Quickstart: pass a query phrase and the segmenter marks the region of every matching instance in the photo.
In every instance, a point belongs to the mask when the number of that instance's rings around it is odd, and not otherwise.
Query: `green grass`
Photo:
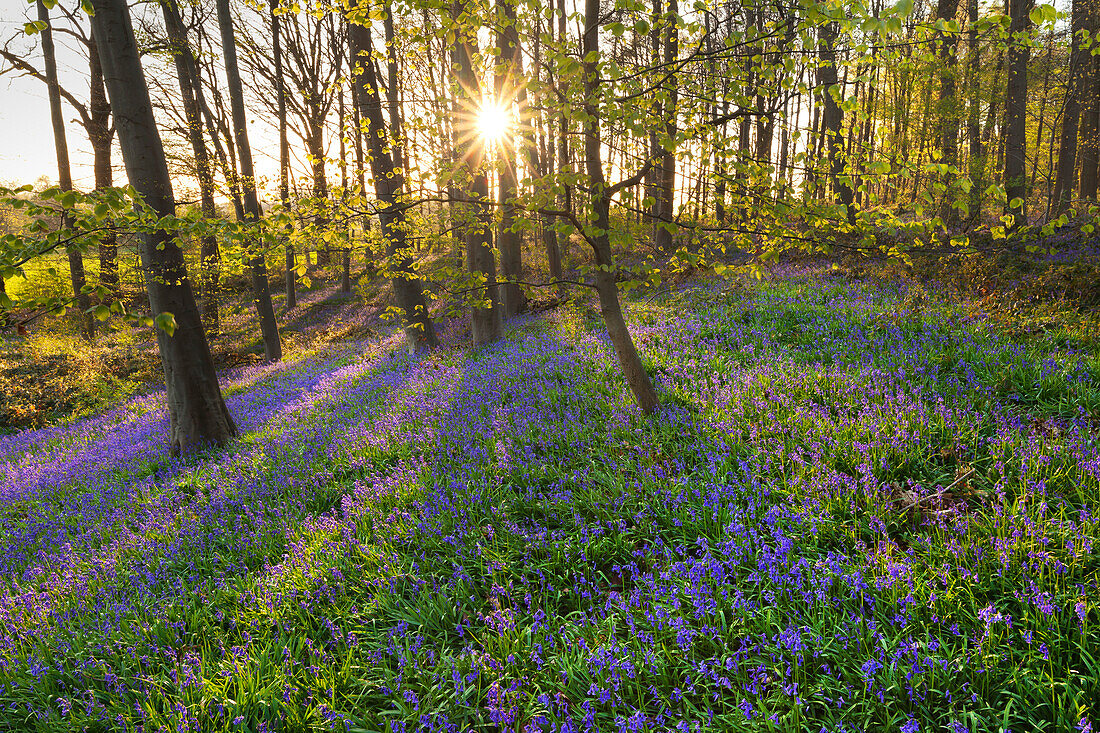
[[[13,516],[42,522],[39,549],[54,541],[49,518],[35,514],[49,494],[63,511],[93,492],[104,504],[66,529],[74,546],[58,555],[38,549],[5,573],[10,626],[0,643],[0,720],[44,730],[93,729],[116,719],[148,729],[268,730],[547,730],[566,722],[576,730],[726,730],[898,730],[913,720],[924,730],[1069,730],[1100,717],[1098,505],[1100,501],[1098,355],[1075,342],[1013,332],[927,294],[827,277],[798,275],[747,287],[695,289],[629,308],[637,339],[662,395],[663,409],[653,419],[638,415],[590,309],[569,307],[510,328],[505,343],[473,353],[451,347],[415,362],[384,349],[306,360],[230,386],[239,415],[303,376],[320,379],[233,445],[174,468],[153,453],[123,453],[93,491],[77,481],[2,507],[3,538],[23,543]],[[16,587],[45,594],[30,606],[10,603]]]

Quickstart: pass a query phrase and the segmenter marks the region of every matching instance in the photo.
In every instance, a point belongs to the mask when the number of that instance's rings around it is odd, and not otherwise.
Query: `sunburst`
[[[511,110],[507,107],[491,100],[486,100],[479,109],[477,119],[477,125],[478,133],[483,140],[490,145],[494,145],[505,139],[512,127]]]

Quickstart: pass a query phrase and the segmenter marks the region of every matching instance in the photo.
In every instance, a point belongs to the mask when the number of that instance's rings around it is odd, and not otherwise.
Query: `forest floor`
[[[307,296],[286,362],[234,366],[222,382],[242,438],[227,448],[173,460],[166,455],[164,395],[146,388],[82,419],[0,438],[0,728],[55,730],[889,730],[1086,730],[1100,718],[1100,359],[1094,310],[1066,295],[1043,299],[1001,287],[994,302],[981,295],[981,274],[931,281],[858,265],[810,261],[778,267],[762,281],[699,280],[628,304],[631,327],[663,400],[660,414],[648,420],[633,406],[594,308],[581,301],[513,320],[500,344],[469,351],[460,321],[440,322],[444,348],[415,361],[353,301]]]

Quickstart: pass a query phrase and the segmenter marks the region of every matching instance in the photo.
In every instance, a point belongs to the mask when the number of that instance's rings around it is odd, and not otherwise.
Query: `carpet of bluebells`
[[[242,437],[228,448],[174,460],[166,455],[163,395],[141,396],[91,420],[0,438],[0,729],[123,731],[708,731],[735,730],[918,731],[1089,730],[1100,725],[1100,357],[1065,339],[1011,340],[981,320],[941,303],[908,309],[905,286],[847,282],[808,272],[759,285],[698,288],[630,307],[631,326],[663,398],[660,414],[646,420],[634,406],[591,307],[567,308],[513,322],[503,343],[480,351],[465,350],[457,323],[444,328],[445,348],[415,361],[392,339],[225,375],[224,388]]]

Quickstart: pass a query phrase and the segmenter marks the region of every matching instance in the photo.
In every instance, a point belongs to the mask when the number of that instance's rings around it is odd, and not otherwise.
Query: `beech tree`
[[[45,71],[58,170],[58,186],[63,191],[69,191],[73,189],[65,127],[64,123],[53,36],[48,8],[42,0],[37,0],[38,21],[42,25],[41,32]],[[86,338],[93,339],[95,335],[95,323],[90,311],[90,298],[85,289],[86,279],[82,253],[74,246],[68,246],[66,250],[74,299],[77,305],[82,332]],[[68,214],[62,209],[60,227],[64,230]]]
[[[675,211],[676,169],[676,148],[678,101],[677,81],[674,76],[664,85],[666,102],[663,107],[665,122],[664,129],[657,133],[654,154],[659,161],[655,168],[656,185],[654,245],[660,251],[672,250]],[[666,34],[662,47],[663,53],[663,67],[671,74],[679,55],[679,14],[677,0],[668,0],[667,15],[662,20]],[[654,5],[654,15],[659,15],[659,4]],[[655,23],[655,34],[662,25]]]
[[[454,123],[459,157],[462,197],[466,203],[465,213],[469,216],[465,234],[467,268],[476,279],[477,294],[471,312],[471,331],[474,345],[484,345],[500,339],[502,324],[499,290],[496,280],[496,266],[492,246],[492,236],[485,148],[477,124],[482,101],[481,84],[475,62],[478,51],[475,24],[471,22],[470,9],[465,0],[455,0],[451,6],[451,21],[456,40],[452,48],[452,62],[459,90]]]
[[[845,155],[842,132],[843,111],[838,101],[843,92],[838,86],[836,44],[839,32],[836,22],[828,20],[820,26],[820,65],[818,71],[818,89],[822,106],[821,123],[821,138],[826,148],[830,179],[837,202],[844,207],[847,220],[852,224],[855,220],[854,197],[852,189],[844,177]]]
[[[349,19],[348,32],[351,55],[355,68],[353,78],[358,88],[356,98],[361,117],[366,122],[370,164],[376,195],[382,207],[379,213],[389,266],[392,272],[392,282],[395,298],[404,315],[407,344],[411,352],[416,353],[435,347],[437,342],[434,326],[429,314],[423,284],[413,266],[414,262],[407,245],[407,219],[404,201],[405,175],[394,163],[399,154],[387,130],[373,56],[373,48],[369,17],[353,13]]]
[[[1081,33],[1085,30],[1088,5],[1084,0],[1073,0],[1071,14],[1071,45],[1069,61],[1069,72],[1061,124],[1056,180],[1052,195],[1051,213],[1057,218],[1069,208],[1072,196],[1077,165],[1078,139],[1082,93],[1086,77],[1086,64],[1091,65],[1091,56],[1082,47]]]
[[[240,168],[245,218],[245,222],[256,223],[261,217],[251,150],[248,136],[243,91],[237,60],[233,25],[228,0],[217,0],[217,11],[232,114],[232,123]],[[253,302],[258,314],[262,333],[266,360],[270,362],[279,361],[282,357],[282,347],[271,299],[266,263],[262,249],[257,243],[247,255],[247,263],[251,272]]]
[[[501,256],[501,272],[503,280],[500,290],[503,318],[514,316],[522,310],[526,301],[522,287],[517,281],[522,279],[522,262],[521,235],[517,228],[517,209],[515,200],[518,195],[518,152],[513,132],[507,131],[499,142],[499,190],[500,218],[497,240]],[[496,36],[496,46],[500,51],[494,76],[496,104],[509,111],[517,99],[519,79],[522,67],[522,51],[516,27],[517,21],[514,0],[499,0],[496,4],[499,12],[497,20],[499,27]]]
[[[215,191],[212,167],[204,136],[199,103],[195,91],[198,81],[194,55],[186,36],[186,30],[174,0],[161,0],[161,6],[184,108],[188,137],[195,159],[195,171],[199,184],[201,210],[204,217],[209,220],[215,219],[217,214],[214,196]],[[210,333],[215,334],[220,330],[219,295],[220,279],[220,250],[216,235],[209,231],[201,239],[201,254],[203,285],[203,300],[202,313],[205,326]]]
[[[590,194],[591,217],[582,231],[593,252],[596,266],[593,277],[603,319],[625,377],[642,411],[647,414],[653,413],[659,402],[651,380],[642,363],[624,318],[616,278],[616,266],[609,235],[611,230],[610,209],[613,197],[623,190],[638,184],[645,176],[648,166],[631,178],[610,185],[606,180],[602,156],[601,129],[600,26],[600,0],[586,0],[582,45],[583,71],[583,124],[584,156]]]
[[[270,16],[273,64],[275,83],[276,111],[279,141],[279,201],[286,208],[289,204],[289,146],[287,122],[287,105],[280,31],[281,23],[278,8],[278,0],[270,0]],[[297,306],[296,288],[296,252],[292,241],[288,236],[285,248],[285,306],[287,310]]]
[[[1008,53],[1008,77],[1005,100],[1004,165],[1004,185],[1007,201],[1006,213],[1013,217],[1013,229],[1026,222],[1027,211],[1026,142],[1026,112],[1028,81],[1027,65],[1030,53],[1030,46],[1026,37],[1031,24],[1030,15],[1035,0],[1009,0],[1010,20],[1010,33]]]

